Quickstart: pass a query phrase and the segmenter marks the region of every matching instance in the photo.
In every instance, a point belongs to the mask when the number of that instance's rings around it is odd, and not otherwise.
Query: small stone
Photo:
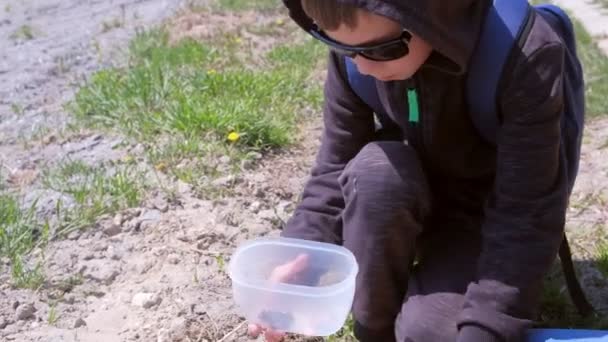
[[[97,244],[91,249],[95,252],[102,252],[107,250],[108,249],[108,245],[106,242],[102,242]]]
[[[11,307],[15,310],[20,306],[20,302],[16,300],[12,302]]]
[[[159,197],[156,197],[152,202],[152,206],[156,209],[163,213],[167,212],[169,208],[168,204],[163,198]]]
[[[258,213],[257,215],[260,219],[267,220],[272,220],[276,218],[276,215],[274,211],[270,209],[266,209],[268,210],[263,210]]]
[[[123,222],[132,218],[139,216],[141,213],[141,209],[139,208],[132,208],[126,210],[122,213],[124,217]]]
[[[103,229],[103,231],[106,235],[110,237],[120,234],[122,231],[122,229],[120,225],[115,225],[117,224],[112,223]]]
[[[123,215],[124,214],[118,213],[113,219],[112,223],[116,226],[121,226],[125,220],[125,219]]]
[[[248,155],[253,159],[258,160],[263,158],[263,155],[261,153],[257,152],[250,152]]]
[[[230,176],[226,176],[218,178],[211,182],[212,186],[217,187],[227,187],[239,182],[239,179],[233,175],[228,175]]]
[[[220,164],[229,164],[231,160],[232,159],[228,156],[224,155],[225,156],[220,157],[218,161],[219,161]]]
[[[187,235],[182,233],[183,234],[178,235],[177,238],[179,240],[183,242],[191,242],[191,240]]]
[[[255,201],[250,204],[249,209],[254,213],[258,213],[260,210],[262,206],[262,203],[258,201]]]
[[[82,318],[78,318],[74,323],[74,329],[85,326],[87,326],[87,323]]]
[[[252,170],[255,166],[255,161],[251,160],[243,160],[241,163],[241,168],[244,170]]]
[[[8,323],[4,317],[0,317],[0,330],[4,329],[8,324]]]
[[[123,253],[115,248],[114,247],[110,247],[107,252],[108,257],[113,260],[118,260],[122,259],[123,255]]]
[[[101,283],[107,285],[111,284],[115,280],[119,273],[117,269],[117,265],[114,263],[110,263],[106,261],[100,260],[93,260],[89,265],[83,274],[84,277]]]
[[[256,190],[254,195],[258,198],[260,198],[262,199],[266,197],[266,191],[264,189],[260,188],[256,189]]]
[[[188,322],[184,317],[179,317],[172,320],[169,329],[169,334],[173,341],[181,341],[187,339],[188,327]]]
[[[146,309],[148,309],[156,305],[160,304],[161,300],[160,296],[158,294],[152,293],[137,293],[133,298],[131,302],[133,304],[131,305],[142,307]]]
[[[36,309],[32,303],[28,303],[21,305],[17,308],[16,315],[16,320],[25,320],[29,319],[34,318],[34,314],[36,311]]]
[[[71,295],[65,295],[63,298],[62,302],[69,305],[73,305],[76,301],[76,300],[75,296],[70,294]]]
[[[57,137],[56,136],[51,134],[52,135],[47,135],[47,136],[43,138],[43,143],[46,145],[48,145],[57,141]]]
[[[67,235],[68,240],[77,240],[81,237],[82,233],[80,230],[76,230],[71,232]]]
[[[176,263],[177,265],[180,261],[180,256],[176,254],[172,253],[167,258],[168,262],[175,265]]]
[[[166,342],[170,341],[169,333],[166,329],[162,328],[160,329],[159,329],[157,337],[157,342]]]
[[[191,304],[191,313],[193,314],[200,315],[204,315],[206,312],[206,310],[204,306],[198,303],[194,304]]]
[[[149,210],[145,212],[139,217],[139,229],[146,229],[154,225],[159,221],[160,221],[161,216],[161,212],[158,210]]]

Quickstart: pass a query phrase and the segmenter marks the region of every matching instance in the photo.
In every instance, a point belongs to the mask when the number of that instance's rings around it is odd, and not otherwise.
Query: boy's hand
[[[290,282],[296,277],[308,266],[309,260],[308,255],[300,254],[293,260],[287,263],[277,267],[273,270],[270,276],[270,281],[279,283],[284,282]],[[267,342],[278,342],[282,340],[284,336],[284,333],[265,328],[256,324],[250,324],[248,327],[248,334],[252,337],[256,337],[263,333]]]

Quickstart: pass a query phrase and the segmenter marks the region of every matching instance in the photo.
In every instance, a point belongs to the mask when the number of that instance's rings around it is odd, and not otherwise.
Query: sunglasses
[[[358,55],[370,60],[377,61],[388,61],[398,59],[405,56],[409,53],[409,43],[413,35],[408,30],[403,30],[399,37],[385,42],[375,44],[355,46],[342,44],[334,40],[329,37],[316,26],[310,30],[310,34],[314,37],[327,45],[338,54],[354,58]]]

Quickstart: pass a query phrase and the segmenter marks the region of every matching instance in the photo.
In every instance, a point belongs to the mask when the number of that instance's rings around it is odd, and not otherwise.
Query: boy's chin
[[[374,77],[377,79],[384,82],[393,81],[400,81],[405,80],[411,77],[410,75],[406,75],[395,74],[386,76],[378,77]]]

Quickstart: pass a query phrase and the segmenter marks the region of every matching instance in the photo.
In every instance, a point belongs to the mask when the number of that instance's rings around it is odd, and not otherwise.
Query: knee
[[[461,296],[456,294],[444,293],[438,293],[428,296],[414,296],[409,298],[403,305],[402,309],[395,322],[395,336],[397,342],[422,342],[431,341],[440,342],[455,341],[458,333],[456,319],[457,312],[462,302]]]
[[[404,203],[423,203],[425,208],[430,197],[426,179],[415,150],[401,142],[393,141],[380,141],[367,144],[348,164],[340,177],[340,183],[346,199],[356,193],[358,197],[365,197],[365,201],[380,202],[390,201],[398,205]]]

